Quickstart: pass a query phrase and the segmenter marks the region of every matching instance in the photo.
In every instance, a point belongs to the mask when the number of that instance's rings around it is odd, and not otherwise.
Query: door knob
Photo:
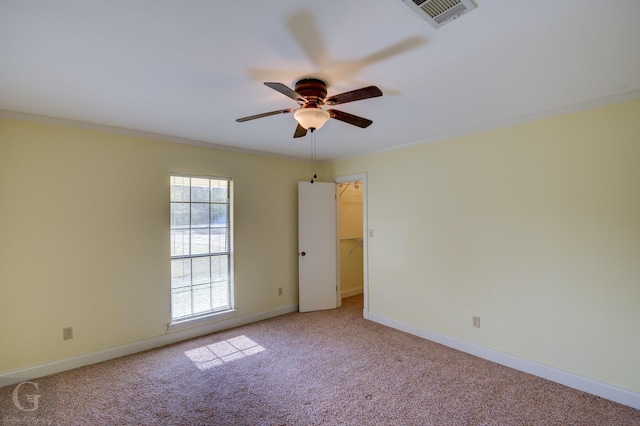
[[[301,256],[306,256],[306,252],[302,251],[304,252],[301,252]]]

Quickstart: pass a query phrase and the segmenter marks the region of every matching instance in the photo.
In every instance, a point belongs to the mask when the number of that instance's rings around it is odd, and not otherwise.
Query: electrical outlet
[[[278,295],[281,296],[283,295],[283,288],[281,287],[279,288],[278,289]]]
[[[480,328],[480,317],[474,316],[473,317],[473,327],[478,328]]]
[[[68,340],[73,338],[73,331],[72,327],[65,327],[67,328],[63,328],[63,340]]]
[[[373,238],[374,235],[373,230],[374,229],[369,229],[368,232],[369,238]]]

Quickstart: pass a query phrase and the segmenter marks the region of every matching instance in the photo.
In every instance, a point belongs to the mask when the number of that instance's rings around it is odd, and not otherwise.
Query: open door
[[[362,182],[362,185],[360,189],[362,200],[362,233],[360,234],[362,237],[362,270],[363,292],[363,299],[364,303],[363,312],[363,316],[365,319],[369,319],[369,304],[368,263],[369,239],[373,237],[373,230],[369,228],[367,209],[368,209],[367,194],[367,188],[368,186],[366,173],[358,173],[350,175],[337,176],[335,180],[336,184],[346,184],[350,182]]]
[[[336,188],[334,183],[314,182],[298,182],[298,205],[299,245],[298,249],[299,265],[299,312],[305,312],[329,309],[337,308],[337,262],[336,239],[337,232],[336,225]]]

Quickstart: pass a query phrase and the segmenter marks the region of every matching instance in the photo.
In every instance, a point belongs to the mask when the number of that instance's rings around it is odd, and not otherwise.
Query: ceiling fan
[[[235,121],[242,122],[269,116],[293,112],[298,124],[293,136],[295,138],[306,136],[308,130],[312,132],[322,127],[329,118],[335,119],[363,128],[367,127],[372,124],[371,120],[334,109],[322,109],[321,106],[326,105],[332,106],[365,99],[382,96],[382,92],[377,86],[371,86],[327,97],[327,86],[324,81],[313,78],[305,78],[296,82],[294,90],[281,83],[273,82],[264,82],[265,85],[281,93],[297,102],[301,106],[296,109],[288,108],[240,118]]]

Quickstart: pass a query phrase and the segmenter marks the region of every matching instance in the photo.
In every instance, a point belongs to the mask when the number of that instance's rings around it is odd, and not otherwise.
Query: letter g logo
[[[27,401],[32,405],[31,408],[26,408],[21,405],[19,398],[19,392],[21,387],[26,384],[33,385],[37,392],[38,388],[38,384],[34,382],[26,381],[18,384],[15,388],[13,392],[12,397],[14,404],[17,408],[23,411],[34,411],[38,410],[39,406],[39,399],[41,395],[37,394],[31,394],[25,395]]]

